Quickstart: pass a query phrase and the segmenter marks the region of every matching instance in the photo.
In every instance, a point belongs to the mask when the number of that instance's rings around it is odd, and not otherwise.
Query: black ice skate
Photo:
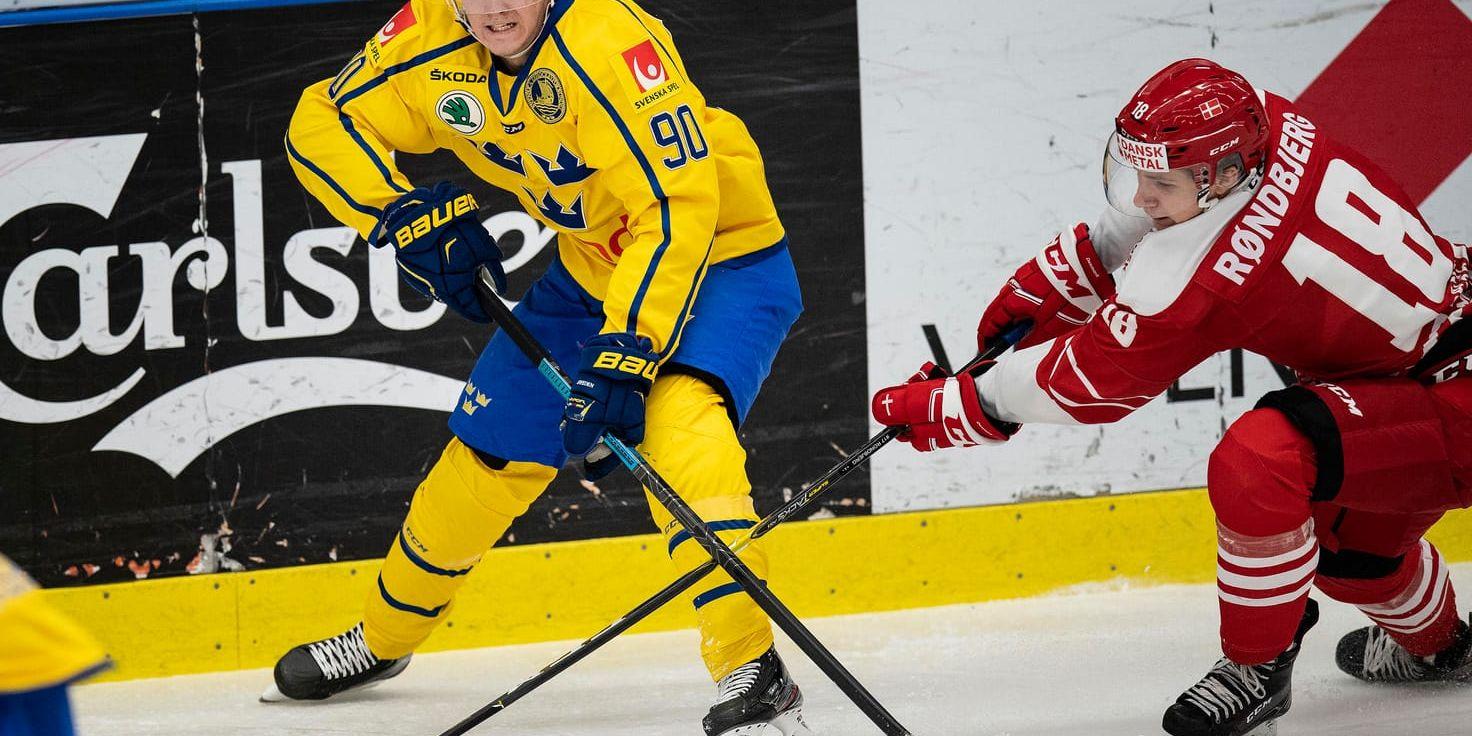
[[[754,736],[779,733],[785,736],[808,736],[813,733],[802,720],[801,711],[803,700],[800,690],[790,677],[773,647],[759,658],[739,667],[718,682],[718,698],[702,722],[707,736]]]
[[[1342,671],[1362,680],[1373,682],[1391,682],[1395,683],[1448,681],[1465,683],[1472,682],[1472,628],[1461,622],[1457,636],[1450,646],[1429,658],[1418,657],[1406,650],[1377,625],[1352,631],[1343,636],[1337,645],[1336,662]]]
[[[274,683],[261,696],[262,702],[277,702],[289,700],[321,700],[349,689],[366,687],[398,675],[408,664],[412,654],[396,659],[378,659],[368,648],[363,637],[363,627],[360,623],[346,632],[320,641],[296,646],[281,657],[274,668]]]
[[[1287,650],[1272,661],[1258,665],[1239,665],[1224,657],[1196,684],[1182,694],[1164,714],[1163,729],[1174,736],[1242,736],[1274,733],[1273,722],[1288,712],[1291,705],[1291,677],[1293,665],[1299,653],[1304,635],[1318,622],[1318,607],[1314,599],[1309,599],[1293,642]]]

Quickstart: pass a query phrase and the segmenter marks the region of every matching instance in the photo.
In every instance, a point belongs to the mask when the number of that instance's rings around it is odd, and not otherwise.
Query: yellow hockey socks
[[[649,397],[646,440],[640,448],[647,459],[718,536],[728,543],[744,535],[757,521],[744,468],[746,457],[719,395],[707,383],[688,375],[666,375],[657,380]],[[696,613],[702,636],[701,653],[714,681],[764,653],[772,644],[772,631],[766,616],[724,571],[716,571],[694,586]],[[666,536],[669,553],[678,571],[683,574],[711,558],[651,495],[649,499],[653,517]],[[760,580],[767,575],[767,559],[756,543],[738,553]]]
[[[388,659],[401,657],[417,648],[444,616],[453,597],[472,567],[543,490],[556,474],[556,469],[534,463],[510,462],[498,470],[487,466],[472,450],[454,438],[414,494],[406,521],[391,545],[374,590],[369,594],[364,617],[364,639],[376,657]]]

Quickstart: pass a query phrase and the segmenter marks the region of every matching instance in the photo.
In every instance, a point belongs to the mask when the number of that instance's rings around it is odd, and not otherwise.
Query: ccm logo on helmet
[[[1269,167],[1266,178],[1247,209],[1240,215],[1229,238],[1230,249],[1223,252],[1214,263],[1213,271],[1240,286],[1266,253],[1267,248],[1291,203],[1311,156],[1315,135],[1315,126],[1307,119],[1293,113],[1285,113],[1276,158]]]

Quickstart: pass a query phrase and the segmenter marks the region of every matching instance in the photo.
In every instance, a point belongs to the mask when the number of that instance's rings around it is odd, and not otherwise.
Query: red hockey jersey
[[[1118,420],[1165,391],[1179,377],[1216,352],[1240,347],[1288,366],[1307,380],[1406,375],[1468,307],[1466,248],[1433,235],[1402,189],[1372,162],[1329,137],[1284,99],[1267,93],[1264,98],[1271,126],[1263,178],[1254,190],[1235,193],[1193,219],[1143,236],[1118,279],[1118,292],[1081,328],[1055,340],[1007,355],[978,381],[986,409],[999,419],[1016,422],[1104,423]]]

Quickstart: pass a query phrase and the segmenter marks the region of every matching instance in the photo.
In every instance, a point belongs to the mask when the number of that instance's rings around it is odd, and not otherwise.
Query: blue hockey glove
[[[483,323],[491,321],[476,298],[474,287],[477,267],[486,264],[492,275],[498,292],[505,292],[506,276],[501,264],[502,252],[478,219],[476,201],[467,191],[449,182],[441,182],[432,189],[416,188],[401,197],[383,211],[381,243],[393,243],[401,277],[420,293],[442,302],[468,319]]]
[[[572,393],[565,405],[562,426],[564,448],[570,455],[585,456],[605,432],[609,432],[632,447],[641,443],[645,432],[645,401],[656,375],[658,356],[651,352],[650,340],[627,333],[598,334],[585,343],[577,371],[572,382]]]

